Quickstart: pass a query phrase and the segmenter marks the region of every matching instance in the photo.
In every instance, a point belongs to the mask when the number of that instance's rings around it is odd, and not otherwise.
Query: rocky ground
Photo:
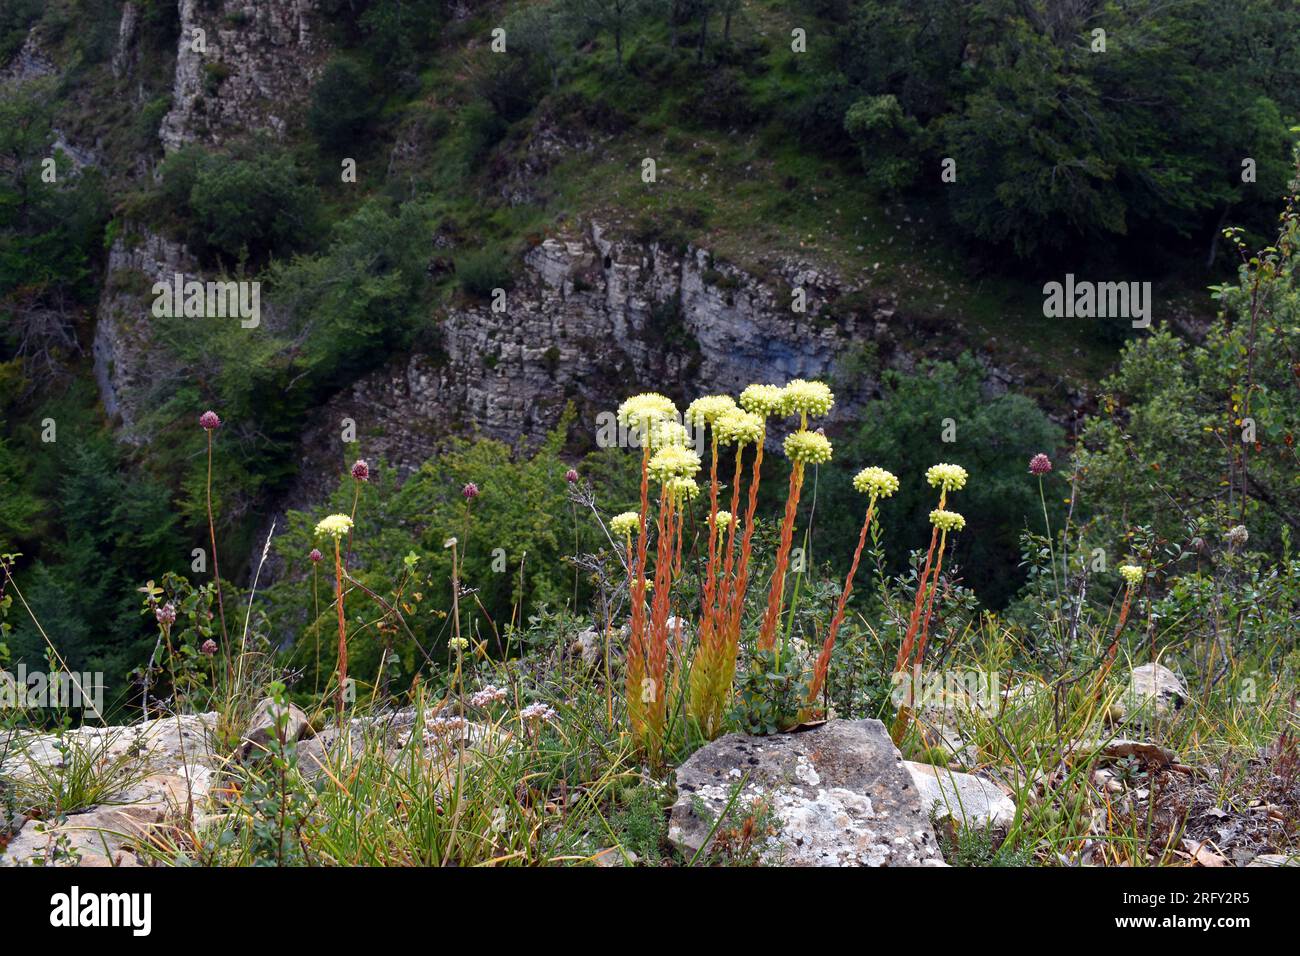
[[[701,748],[676,769],[666,837],[681,861],[738,859],[738,845],[749,863],[798,866],[944,866],[960,832],[973,832],[995,845],[1029,806],[1049,802],[1061,779],[1047,773],[1026,786],[1012,768],[961,767],[974,748],[963,736],[961,715],[952,708],[917,715],[933,727],[948,719],[948,766],[904,760],[879,720],[831,720],[799,731],[762,737],[731,733]],[[57,818],[14,816],[1,840],[0,865],[129,866],[156,864],[185,845],[185,835],[220,821],[237,795],[240,767],[257,763],[281,742],[292,746],[303,783],[320,785],[376,742],[391,763],[414,741],[422,753],[459,753],[463,762],[430,760],[428,766],[474,774],[480,760],[514,744],[509,733],[456,717],[431,719],[420,729],[413,709],[351,719],[344,732],[332,725],[315,730],[301,710],[266,700],[257,705],[233,748],[218,746],[218,714],[163,716],[135,725],[73,730],[60,735],[9,731],[0,741],[0,791],[9,807],[30,806],[32,792],[58,793],[75,804]],[[1262,759],[1246,781],[1227,786],[1220,769],[1186,765],[1166,746],[1112,734],[1104,739],[1070,742],[1059,747],[1062,773],[1083,769],[1110,816],[1149,815],[1154,828],[1167,827],[1188,866],[1279,866],[1298,862],[1271,849],[1283,840],[1296,797],[1278,777],[1278,762]],[[1149,665],[1134,670],[1118,706],[1128,731],[1144,726],[1131,720],[1136,712],[1151,720],[1187,703],[1181,680],[1164,667]],[[1100,820],[1097,844],[1066,864],[1103,864],[1105,820]],[[594,856],[599,865],[636,862],[635,855],[616,845]],[[107,781],[92,790],[87,780]]]

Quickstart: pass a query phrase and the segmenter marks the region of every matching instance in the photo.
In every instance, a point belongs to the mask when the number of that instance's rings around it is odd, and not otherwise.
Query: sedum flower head
[[[943,532],[960,531],[965,528],[965,518],[960,514],[949,510],[935,509],[930,512],[929,517],[931,523]]]
[[[768,384],[753,384],[746,387],[740,394],[739,403],[744,410],[763,417],[783,413],[785,409],[785,390],[777,386]]]
[[[1118,572],[1124,580],[1129,588],[1137,587],[1143,580],[1145,572],[1141,566],[1129,564],[1125,564],[1118,567]]]
[[[785,410],[789,413],[807,416],[824,416],[834,404],[834,397],[830,388],[822,382],[797,379],[788,383],[784,388],[785,398]]]
[[[791,461],[806,464],[819,464],[829,461],[832,456],[832,444],[821,432],[798,431],[787,436],[784,442],[784,452]]]
[[[332,514],[321,520],[316,527],[316,534],[322,536],[329,536],[338,539],[351,530],[353,526],[353,520],[346,514]]]
[[[733,519],[733,515],[728,511],[724,510],[720,510],[716,513],[715,520],[716,527],[721,531],[725,530],[729,527]]]
[[[688,428],[674,420],[662,420],[651,425],[650,434],[650,447],[652,451],[671,446],[685,446],[691,443]]]
[[[926,473],[927,482],[933,487],[940,487],[944,492],[961,490],[967,481],[968,473],[963,467],[954,464],[940,463],[929,468]]]
[[[714,424],[715,434],[721,444],[725,445],[738,444],[742,446],[757,443],[762,440],[765,428],[764,418],[757,414],[736,409],[719,417]]]
[[[713,426],[720,416],[739,409],[735,400],[726,395],[713,395],[699,398],[693,401],[688,407],[685,418],[694,426],[698,428],[707,425]]]
[[[624,427],[645,429],[659,421],[676,418],[678,413],[675,404],[668,398],[660,393],[648,392],[628,398],[617,409],[617,419]]]
[[[610,528],[613,533],[626,537],[638,532],[640,525],[639,513],[635,511],[627,511],[614,516],[610,521]]]
[[[668,480],[665,484],[669,495],[679,502],[694,500],[698,496],[700,489],[698,484],[693,478],[685,477],[675,477]]]
[[[852,481],[855,489],[874,498],[881,497],[888,497],[895,493],[899,487],[898,479],[890,472],[880,467],[870,466],[859,471]]]
[[[666,482],[675,477],[693,477],[698,471],[701,465],[701,458],[693,451],[681,446],[674,445],[662,448],[651,457],[648,465],[649,475],[657,481]]]

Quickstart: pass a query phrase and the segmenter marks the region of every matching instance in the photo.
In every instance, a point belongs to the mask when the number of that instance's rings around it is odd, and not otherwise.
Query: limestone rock
[[[304,712],[294,704],[278,704],[271,698],[265,698],[257,704],[242,738],[241,755],[246,756],[265,749],[271,741],[277,740],[282,744],[298,740],[308,728],[308,721]],[[284,724],[282,730],[279,725],[282,720]]]
[[[1184,704],[1188,697],[1186,686],[1174,672],[1160,664],[1150,663],[1134,668],[1130,674],[1128,685],[1111,706],[1111,716],[1118,720],[1139,719],[1143,717],[1165,718],[1171,715]]]
[[[982,828],[990,826],[1008,826],[1014,821],[1016,804],[993,782],[970,774],[910,761],[903,761],[920,795],[922,803],[938,819],[950,819],[963,826]]]
[[[676,771],[678,798],[671,812],[669,839],[688,856],[702,848],[719,814],[724,811],[738,786],[741,790],[732,809],[765,806],[780,831],[761,849],[764,861],[799,866],[909,866],[942,863],[928,815],[909,774],[883,725],[878,720],[834,720],[806,732],[759,737],[732,733],[700,749]]]
[[[57,865],[96,866],[139,865],[135,847],[149,840],[156,829],[193,818],[194,808],[206,798],[213,773],[208,767],[194,767],[184,776],[162,773],[145,777],[116,797],[113,803],[96,806],[68,815],[64,822],[28,821],[0,856],[0,866]]]
[[[599,631],[593,627],[579,633],[570,647],[570,657],[580,660],[584,666],[590,669],[596,668],[604,658],[604,642]]]
[[[304,115],[306,98],[330,50],[315,26],[316,0],[281,0],[253,4],[240,0],[178,0],[180,24],[171,109],[160,124],[159,137],[168,153],[194,141],[217,145],[256,129],[283,135],[290,117]],[[203,51],[195,50],[195,30],[203,30]]]

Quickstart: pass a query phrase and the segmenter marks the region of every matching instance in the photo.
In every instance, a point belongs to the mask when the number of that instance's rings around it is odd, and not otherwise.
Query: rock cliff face
[[[595,445],[599,412],[611,409],[631,390],[657,389],[684,401],[704,391],[736,391],[750,382],[815,377],[832,381],[839,400],[829,426],[845,420],[876,392],[880,370],[972,346],[950,322],[939,328],[907,314],[884,294],[869,293],[801,261],[771,262],[759,276],[714,259],[709,249],[633,238],[621,222],[605,219],[574,224],[528,251],[501,310],[486,302],[463,302],[431,317],[441,340],[437,354],[401,355],[341,392],[315,418],[299,452],[302,477],[283,503],[294,508],[314,503],[352,457],[384,458],[405,473],[414,469],[453,434],[474,432],[515,444],[531,444],[555,424],[570,400],[580,413],[573,439]],[[307,94],[330,51],[315,25],[316,0],[178,0],[179,34],[172,103],[158,132],[166,152],[194,142],[217,146],[253,129],[280,134],[305,114]],[[138,428],[142,410],[155,406],[177,377],[152,339],[151,284],[177,272],[194,275],[198,266],[183,245],[129,224],[111,246],[94,339],[95,372],[105,408],[129,441],[145,441]],[[558,156],[594,148],[592,141],[567,139],[557,116],[540,120],[523,152],[524,161],[500,176],[506,201],[526,200]],[[124,4],[112,64],[115,76],[127,83],[140,66],[138,4]],[[33,40],[5,70],[28,77],[56,71]],[[355,420],[360,444],[344,447],[339,436],[343,418]],[[1003,388],[1015,376],[990,366],[990,387]],[[804,308],[797,310],[793,290],[802,290]]]
[[[307,94],[330,50],[314,29],[315,0],[272,0],[265,2],[178,0],[180,29],[171,108],[160,125],[159,139],[168,153],[190,143],[218,144],[256,129],[282,135],[291,118],[305,115]],[[198,278],[197,264],[182,245],[134,223],[114,241],[109,254],[93,344],[96,378],[107,415],[120,422],[125,441],[143,441],[136,428],[141,410],[153,404],[167,384],[163,360],[151,337],[151,283],[180,273]],[[138,64],[137,38],[138,11],[132,2],[124,5],[112,63],[115,77],[127,76]],[[34,46],[9,67],[30,72],[49,68]]]
[[[252,3],[244,0],[179,0],[180,30],[172,108],[163,121],[158,135],[168,152],[191,142],[219,143],[254,129],[282,134],[292,117],[301,117],[304,98],[328,53],[328,47],[317,35],[313,26],[314,0],[275,0]]]
[[[140,413],[157,400],[154,390],[166,383],[168,370],[163,354],[153,343],[150,289],[155,281],[170,281],[175,272],[188,273],[194,269],[193,259],[182,244],[166,239],[147,230],[137,229],[117,238],[110,249],[104,288],[100,297],[93,347],[94,370],[102,404],[108,417],[119,422],[123,439],[135,443],[141,440],[136,429]]]
[[[708,250],[692,246],[682,249],[618,238],[616,224],[590,222],[567,234],[546,239],[525,255],[522,272],[498,312],[488,302],[453,308],[439,319],[443,356],[406,355],[355,383],[327,405],[303,443],[300,486],[289,496],[291,507],[307,503],[332,486],[346,458],[362,455],[385,460],[407,473],[429,457],[450,434],[474,432],[515,445],[533,443],[555,424],[570,400],[579,412],[574,438],[596,444],[600,412],[611,410],[631,390],[655,389],[686,401],[705,391],[737,392],[750,382],[812,377],[833,381],[839,398],[828,424],[848,419],[877,389],[877,364],[848,365],[846,357],[868,348],[878,363],[903,367],[938,347],[937,337],[899,318],[887,298],[871,301],[831,276],[799,263],[785,263],[763,279],[713,259]],[[355,421],[359,444],[345,448],[340,438],[343,419]],[[805,311],[792,310],[792,288],[805,291]],[[850,294],[857,306],[838,316],[835,304]]]

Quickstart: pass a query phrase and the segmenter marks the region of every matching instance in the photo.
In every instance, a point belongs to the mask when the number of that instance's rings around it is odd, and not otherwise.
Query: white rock
[[[995,783],[973,775],[911,761],[903,761],[921,797],[923,804],[939,819],[951,819],[962,825],[982,828],[990,826],[1007,826],[1013,822],[1016,812],[1016,805]]]

